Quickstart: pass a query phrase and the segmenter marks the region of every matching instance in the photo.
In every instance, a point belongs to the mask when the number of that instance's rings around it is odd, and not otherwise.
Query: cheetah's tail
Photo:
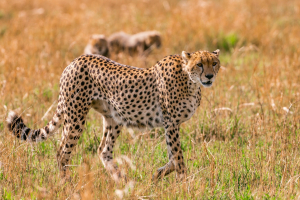
[[[52,135],[57,131],[60,126],[62,122],[62,118],[61,113],[57,110],[51,121],[44,127],[39,129],[33,130],[27,127],[24,123],[22,117],[17,114],[16,112],[12,111],[10,111],[6,120],[9,131],[13,133],[16,137],[22,139],[20,140],[25,140],[33,142],[39,142],[45,140],[51,135]]]

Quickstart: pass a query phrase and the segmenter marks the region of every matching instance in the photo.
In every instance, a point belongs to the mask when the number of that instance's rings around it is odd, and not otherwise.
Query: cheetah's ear
[[[218,59],[220,52],[220,50],[218,49],[212,52],[212,53],[216,55]]]
[[[182,51],[182,57],[183,59],[185,64],[187,64],[189,60],[191,57],[190,53],[188,53],[184,51]]]

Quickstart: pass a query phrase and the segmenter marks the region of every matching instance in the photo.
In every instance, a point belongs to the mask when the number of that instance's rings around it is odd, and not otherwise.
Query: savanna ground
[[[0,198],[6,199],[139,199],[300,199],[300,120],[300,96],[299,92],[300,86],[300,0],[273,0],[257,1],[239,0],[185,1],[135,0],[84,1],[34,0],[0,0],[0,7]],[[102,117],[93,110],[89,113],[86,128],[74,154],[70,168],[71,182],[61,183],[56,160],[56,153],[60,140],[60,133],[45,142],[36,144],[19,141],[9,133],[5,123],[8,110],[20,109],[27,125],[32,128],[42,127],[50,120],[55,110],[59,91],[59,78],[64,68],[76,57],[81,55],[90,35],[96,33],[108,35],[121,30],[130,33],[148,30],[159,30],[162,34],[163,44],[161,49],[155,50],[147,59],[123,56],[116,58],[118,62],[139,67],[148,67],[168,54],[180,54],[182,50],[190,52],[202,49],[213,50],[220,48],[222,68],[212,88],[202,90],[203,96],[202,103],[195,115],[181,127],[181,141],[188,170],[187,182],[176,182],[175,172],[157,183],[151,181],[152,173],[167,162],[167,151],[162,129],[130,133],[125,128],[117,141],[114,153],[116,159],[130,180],[128,184],[115,184],[105,170],[96,153],[102,134]]]

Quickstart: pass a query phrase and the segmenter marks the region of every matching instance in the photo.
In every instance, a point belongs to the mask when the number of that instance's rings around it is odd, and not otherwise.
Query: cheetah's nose
[[[213,78],[214,75],[212,74],[208,74],[204,76],[209,79]]]

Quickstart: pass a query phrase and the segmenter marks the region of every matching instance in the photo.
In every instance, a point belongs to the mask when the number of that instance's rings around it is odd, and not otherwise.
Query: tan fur
[[[131,36],[128,34],[124,32],[116,32],[108,37],[108,44],[110,53],[112,53],[117,54],[125,51],[126,44],[129,39]]]
[[[117,54],[121,52],[125,52],[132,56],[137,54],[141,56],[142,55],[148,55],[150,51],[154,48],[159,48],[161,45],[161,36],[159,32],[157,31],[145,31],[147,32],[142,32],[132,35],[127,34],[123,32],[118,32],[111,35],[108,39],[109,46],[110,52],[115,53]]]
[[[106,37],[103,35],[95,34],[91,36],[87,45],[84,50],[84,54],[97,54],[102,55],[108,57],[109,57],[109,53],[108,44]]]

